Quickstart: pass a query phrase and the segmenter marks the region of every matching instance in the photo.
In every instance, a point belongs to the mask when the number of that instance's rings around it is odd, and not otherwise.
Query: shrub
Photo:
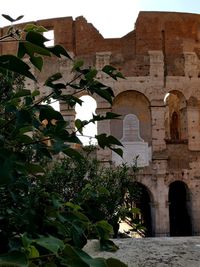
[[[124,164],[120,166],[109,166],[111,167],[102,166],[101,162],[95,159],[91,159],[87,156],[78,163],[69,158],[55,163],[50,169],[46,176],[46,185],[50,190],[50,191],[58,193],[66,201],[71,201],[81,206],[85,213],[92,222],[96,223],[97,221],[106,219],[113,227],[114,231],[114,237],[118,237],[119,221],[123,220],[127,221],[136,232],[141,226],[140,221],[137,219],[139,210],[135,208],[135,203],[140,194],[140,191],[136,182],[135,183],[135,178],[138,169],[134,166],[131,168]]]

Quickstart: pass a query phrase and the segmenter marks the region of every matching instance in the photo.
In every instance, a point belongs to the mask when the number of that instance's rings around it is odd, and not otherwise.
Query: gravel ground
[[[177,237],[157,238],[131,239],[133,238],[125,239],[119,239],[114,241],[119,247],[118,251],[114,253],[104,252],[99,252],[99,245],[98,241],[93,240],[88,242],[84,250],[94,257],[115,257],[128,264],[129,267],[190,267],[200,267],[200,236],[198,237]]]

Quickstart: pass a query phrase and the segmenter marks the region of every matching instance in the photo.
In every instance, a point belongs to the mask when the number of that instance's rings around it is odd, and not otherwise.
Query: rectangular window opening
[[[54,46],[54,30],[49,30],[45,32],[44,31],[43,36],[49,40],[50,41],[47,41],[44,43],[46,47],[50,47]]]

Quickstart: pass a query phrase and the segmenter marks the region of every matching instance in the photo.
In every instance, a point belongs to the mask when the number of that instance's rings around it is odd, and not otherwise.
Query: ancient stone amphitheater
[[[131,164],[134,158],[138,156],[138,165],[141,169],[137,179],[142,191],[141,199],[137,204],[142,212],[142,218],[147,228],[147,236],[163,237],[172,236],[185,236],[198,235],[200,231],[200,15],[196,14],[163,12],[140,12],[133,30],[121,38],[105,39],[92,24],[88,23],[85,18],[79,17],[74,20],[70,17],[43,20],[32,23],[41,25],[54,32],[54,43],[63,45],[71,54],[76,59],[82,58],[87,66],[95,66],[99,71],[105,64],[111,64],[123,73],[126,78],[115,82],[100,72],[98,78],[113,88],[115,95],[114,101],[112,106],[94,95],[97,105],[96,113],[112,111],[122,115],[122,120],[105,121],[98,124],[98,133],[104,132],[111,134],[120,139],[124,146],[124,162]],[[42,87],[44,79],[49,75],[59,71],[64,75],[65,80],[70,79],[72,62],[61,59],[50,58],[46,61],[43,73],[36,72],[43,94],[47,94],[47,88]],[[106,163],[121,164],[123,160],[107,150],[98,150],[97,155],[99,159]],[[16,43],[0,43],[0,54],[16,52]],[[60,103],[60,108],[63,115],[73,123],[75,116],[75,111]],[[153,264],[137,266],[166,266]],[[5,33],[6,28],[1,28],[1,34]],[[198,243],[195,250],[200,250]]]

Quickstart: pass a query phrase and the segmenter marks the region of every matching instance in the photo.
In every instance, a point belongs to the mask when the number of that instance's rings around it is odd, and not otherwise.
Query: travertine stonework
[[[140,123],[136,125],[141,142],[147,145],[148,160],[140,171],[138,177],[138,183],[143,184],[144,197],[141,201],[144,220],[149,223],[149,236],[187,235],[200,233],[200,15],[196,14],[160,12],[140,12],[133,31],[121,38],[111,39],[104,39],[100,33],[89,23],[83,17],[79,17],[74,20],[70,17],[45,20],[33,22],[54,30],[54,43],[63,45],[71,54],[75,58],[82,58],[88,66],[94,66],[100,70],[105,64],[111,64],[123,73],[126,78],[118,81],[113,81],[100,71],[99,78],[114,89],[115,97],[112,107],[100,98],[93,96],[97,102],[97,113],[102,113],[110,111],[122,114],[122,120],[105,121],[98,124],[98,133],[105,132],[113,135],[120,139],[123,139],[123,121],[126,116],[137,118]],[[47,76],[59,71],[63,73],[65,80],[70,80],[72,76],[71,70],[71,62],[61,59],[48,58],[45,64],[43,73],[36,72],[43,93],[46,94],[47,88],[42,87],[43,82]],[[16,42],[8,44],[0,43],[0,54],[13,53],[16,49]],[[70,109],[60,102],[61,111],[66,118],[71,120],[72,126],[76,112]],[[106,150],[99,150],[97,157],[107,163],[112,161],[113,156],[111,152]],[[128,146],[128,155],[132,155],[133,144]],[[131,143],[135,141],[129,134],[126,141]],[[1,35],[6,32],[6,28],[1,28]],[[137,148],[139,157],[142,150]],[[134,134],[133,128],[130,133]],[[142,206],[142,201],[146,203]]]

